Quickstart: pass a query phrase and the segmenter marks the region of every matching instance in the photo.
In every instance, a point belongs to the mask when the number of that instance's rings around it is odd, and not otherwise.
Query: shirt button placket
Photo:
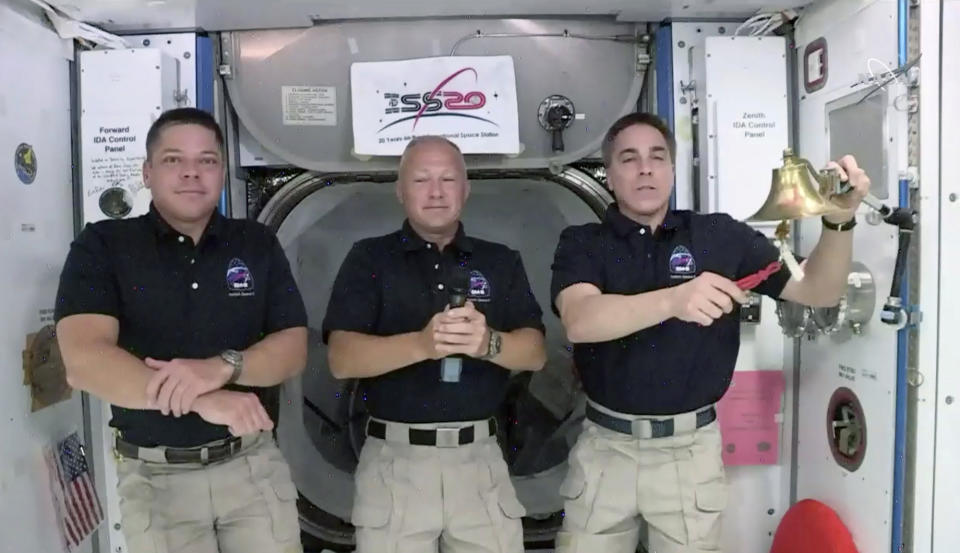
[[[198,249],[194,246],[186,253],[189,257],[189,263],[190,267],[188,269],[192,281],[191,289],[198,290],[199,286],[197,279],[195,264],[195,257]],[[181,241],[183,241],[183,237],[181,236]]]
[[[440,278],[440,266],[441,264],[440,253],[434,249],[432,244],[427,243],[426,247],[430,252],[429,256],[433,264],[433,268],[437,276],[437,284],[435,285],[433,290],[434,294],[438,294],[445,288]]]

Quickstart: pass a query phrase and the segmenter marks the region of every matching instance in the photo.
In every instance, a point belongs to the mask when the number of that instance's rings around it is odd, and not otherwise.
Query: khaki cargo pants
[[[302,553],[296,500],[297,491],[292,481],[289,468],[270,432],[244,438],[241,448],[232,458],[202,466],[198,463],[170,464],[123,458],[118,465],[121,524],[129,553]]]
[[[357,553],[468,553],[523,553],[523,532],[521,522],[526,510],[518,501],[501,451],[495,437],[491,438],[487,421],[434,424],[408,424],[380,421],[386,425],[385,439],[368,436],[361,453],[355,476],[355,490],[352,522],[356,528]],[[470,425],[474,427],[475,442],[461,445],[447,443],[448,447],[409,445],[409,429],[461,428]]]
[[[721,453],[722,441],[717,421],[688,432],[663,438],[639,438],[613,431],[587,420],[569,459],[569,472],[559,491],[565,499],[565,517],[556,541],[556,553],[635,553],[639,539],[639,525],[641,518],[647,522],[649,553],[695,553],[720,551],[720,516],[726,504],[726,485]],[[598,409],[625,419],[637,419],[633,416],[620,414],[598,407]],[[696,426],[685,419],[677,428]],[[682,418],[696,415],[691,413],[675,416]]]

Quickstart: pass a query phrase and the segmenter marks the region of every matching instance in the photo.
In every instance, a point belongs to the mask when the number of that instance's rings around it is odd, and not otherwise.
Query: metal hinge
[[[231,65],[227,64],[221,64],[218,68],[219,75],[225,78],[232,78],[233,74],[232,73],[232,69]]]
[[[920,67],[914,66],[909,69],[906,73],[907,84],[911,87],[915,87],[919,86],[920,82]]]
[[[908,113],[915,113],[919,111],[919,96],[915,94],[908,95],[908,104],[907,109]]]
[[[923,314],[917,305],[909,305],[906,310],[907,316],[906,328],[914,327],[918,326],[923,320]]]
[[[651,58],[650,54],[644,51],[638,51],[636,63],[637,63],[637,71],[645,71],[651,62]]]

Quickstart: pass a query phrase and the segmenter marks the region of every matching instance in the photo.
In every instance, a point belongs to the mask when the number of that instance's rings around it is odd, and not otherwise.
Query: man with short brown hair
[[[585,427],[570,455],[570,470],[560,492],[566,498],[563,528],[557,539],[557,553],[634,553],[638,542],[638,522],[641,517],[649,524],[649,553],[695,553],[719,550],[720,516],[727,502],[720,434],[714,406],[729,386],[737,357],[740,325],[738,308],[747,298],[735,281],[767,269],[778,260],[779,252],[763,234],[727,215],[670,210],[676,142],[668,127],[654,115],[634,112],[613,123],[604,140],[602,150],[609,186],[616,198],[601,223],[569,227],[562,232],[554,257],[552,286],[553,306],[574,346],[574,359],[588,399]],[[754,289],[757,293],[815,306],[834,306],[845,290],[851,257],[854,211],[869,188],[869,180],[850,155],[833,164],[854,189],[835,200],[848,211],[823,217],[824,233],[807,261],[804,281],[791,280],[786,269],[774,273]]]
[[[125,220],[109,220],[88,225],[74,240],[62,271],[56,303],[57,334],[70,384],[112,404],[122,528],[130,553],[297,553],[301,551],[296,493],[287,465],[271,434],[278,409],[275,386],[302,371],[306,362],[306,313],[285,255],[276,238],[265,226],[252,221],[225,218],[216,211],[224,181],[223,141],[219,126],[210,114],[190,107],[164,112],[148,131],[143,177],[153,200],[148,214]]]

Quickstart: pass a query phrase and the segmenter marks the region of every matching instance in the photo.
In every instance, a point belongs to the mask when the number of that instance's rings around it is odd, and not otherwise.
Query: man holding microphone
[[[396,193],[408,217],[401,229],[388,235],[358,241],[345,258],[334,285],[323,328],[331,371],[336,378],[359,378],[370,419],[356,474],[356,490],[352,515],[359,553],[483,552],[518,553],[524,551],[521,519],[526,513],[516,496],[497,439],[495,413],[505,396],[510,371],[542,369],[546,359],[542,313],[532,293],[518,251],[466,235],[459,217],[470,191],[463,155],[455,144],[442,137],[427,136],[413,139],[405,148],[400,164]]]

